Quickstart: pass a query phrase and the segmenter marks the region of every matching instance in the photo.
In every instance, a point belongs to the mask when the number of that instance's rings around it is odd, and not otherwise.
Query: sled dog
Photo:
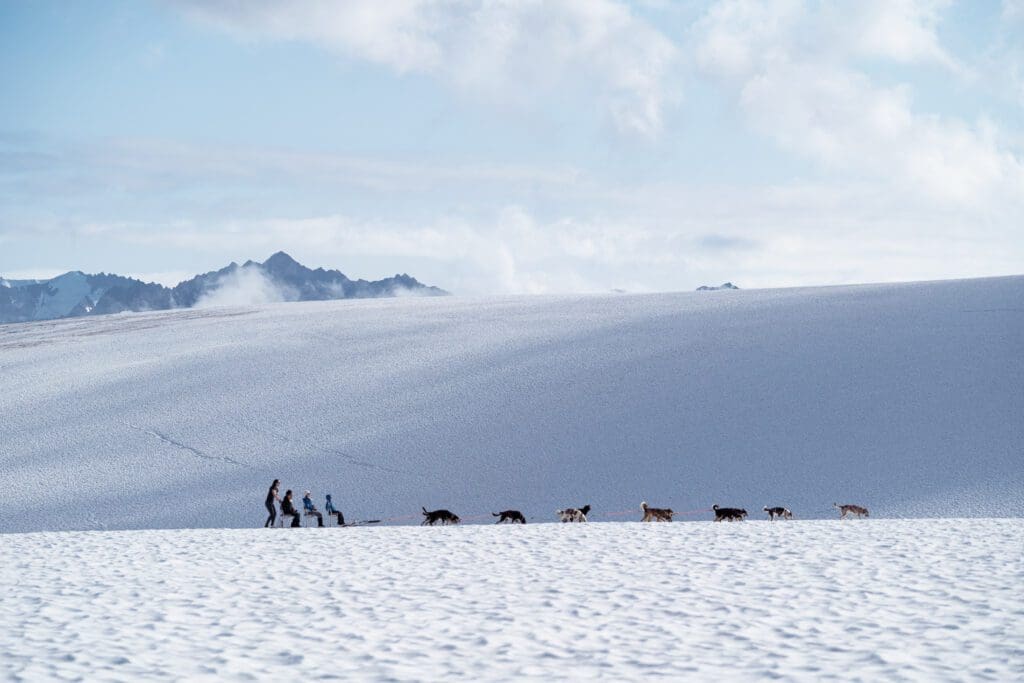
[[[715,522],[719,522],[725,520],[730,521],[739,521],[744,520],[748,513],[745,509],[720,507],[716,503],[712,508],[715,513]]]
[[[673,510],[669,508],[659,508],[649,507],[646,502],[642,502],[640,506],[643,515],[642,522],[671,522],[674,514]]]
[[[516,523],[525,524],[526,520],[522,513],[517,510],[505,510],[499,513],[492,513],[493,516],[501,518],[495,523]]]
[[[429,525],[433,526],[435,523],[440,521],[442,525],[453,524],[457,524],[461,521],[458,516],[446,509],[440,509],[432,511],[428,511],[423,507],[423,511],[424,519],[421,525]]]
[[[870,516],[867,508],[857,505],[849,504],[839,505],[833,502],[833,507],[837,508],[840,512],[840,519],[844,519],[848,515],[854,515],[858,518]]]
[[[779,506],[775,507],[769,507],[765,506],[763,509],[764,512],[768,513],[769,519],[773,520],[777,517],[785,519],[792,519],[792,513],[787,508]]]
[[[587,522],[587,516],[592,508],[588,503],[580,508],[569,508],[556,510],[556,514],[559,518],[561,522],[566,523],[576,522],[583,523]]]

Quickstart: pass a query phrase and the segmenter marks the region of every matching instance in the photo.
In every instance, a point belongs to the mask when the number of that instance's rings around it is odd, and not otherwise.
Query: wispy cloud
[[[672,83],[680,52],[670,39],[638,17],[626,5],[608,0],[556,0],[548,3],[529,0],[475,0],[453,3],[412,0],[401,2],[307,0],[284,4],[267,0],[254,0],[242,3],[181,0],[178,4],[194,19],[228,32],[241,40],[305,41],[349,58],[380,64],[401,73],[419,73],[432,76],[457,89],[501,104],[529,109],[539,106],[546,96],[581,89],[592,93],[601,103],[608,117],[620,131],[652,137],[662,130],[664,110],[679,100],[678,82]]]
[[[981,205],[1024,197],[1024,162],[1001,142],[1002,134],[992,121],[983,118],[975,122],[915,112],[912,89],[903,85],[880,85],[856,63],[865,56],[907,63],[933,63],[957,73],[964,70],[941,46],[936,33],[940,10],[949,3],[928,1],[866,2],[842,6],[843,12],[829,4],[813,9],[800,2],[763,3],[750,0],[728,0],[714,5],[696,26],[697,62],[706,74],[717,78],[729,89],[752,128],[774,139],[782,148],[813,159],[829,171],[851,171],[893,181],[901,192],[920,193],[935,201]]]
[[[221,277],[213,289],[202,296],[195,302],[195,307],[202,308],[229,306],[247,306],[285,301],[291,298],[258,269],[242,267]]]

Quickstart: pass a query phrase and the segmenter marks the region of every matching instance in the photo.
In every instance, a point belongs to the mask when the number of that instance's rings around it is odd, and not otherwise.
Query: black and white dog
[[[788,520],[792,518],[792,514],[788,508],[779,506],[775,507],[769,507],[765,506],[763,509],[764,512],[768,513],[769,519],[773,521],[776,517]]]
[[[580,508],[569,508],[556,510],[556,514],[562,523],[567,523],[577,522],[582,523],[588,522],[587,515],[591,511],[591,507],[588,503]]]

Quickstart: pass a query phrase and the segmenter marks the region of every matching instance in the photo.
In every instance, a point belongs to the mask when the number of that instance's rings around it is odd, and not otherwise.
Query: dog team
[[[650,507],[644,500],[639,507],[642,513],[641,522],[671,522],[675,513],[672,509]],[[443,525],[457,524],[461,521],[459,517],[447,509],[429,511],[422,507],[424,519],[421,525],[433,525],[438,522]],[[588,504],[578,508],[568,508],[556,510],[556,519],[563,523],[585,523],[592,507]],[[716,504],[711,508],[715,515],[715,522],[728,521],[743,521],[748,515],[747,509],[723,507]],[[833,507],[840,511],[840,519],[845,519],[849,514],[858,518],[869,516],[868,509],[858,505],[833,503]],[[526,524],[526,517],[518,510],[505,510],[491,515],[499,518],[496,524],[509,523]],[[780,506],[770,507],[766,506],[762,508],[769,520],[782,519],[786,520],[793,519],[793,515],[788,508]]]
[[[292,517],[291,527],[301,526],[300,515],[317,517],[318,526],[324,526],[323,515],[313,503],[308,489],[303,498],[303,514],[298,511],[292,501],[292,491],[288,489],[283,499],[279,495],[280,481],[275,479],[268,492],[265,503],[269,516],[264,526],[273,527],[277,517],[275,503],[280,503],[282,520],[287,516]],[[447,509],[428,510],[422,506],[423,521],[421,525],[433,526],[438,523],[442,525],[459,524],[462,518]],[[646,501],[640,503],[641,522],[671,522],[676,513],[670,508],[650,507]],[[587,504],[577,508],[556,509],[556,518],[563,523],[585,523],[592,506]],[[745,520],[748,514],[747,509],[724,507],[714,504],[711,509],[715,515],[715,522]],[[867,508],[858,505],[833,503],[833,507],[839,511],[841,520],[851,515],[858,518],[870,516]],[[490,514],[498,518],[497,523],[526,524],[526,518],[520,511],[512,509]],[[771,507],[765,506],[763,510],[770,520],[781,519],[788,520],[794,517],[787,507],[777,506]],[[348,526],[341,511],[335,508],[330,494],[327,494],[325,508],[328,515],[336,518],[338,526]],[[381,520],[371,520],[365,523],[376,523]]]

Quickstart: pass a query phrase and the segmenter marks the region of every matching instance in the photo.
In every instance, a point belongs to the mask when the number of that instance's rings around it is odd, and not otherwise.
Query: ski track
[[[202,459],[225,462],[230,464],[249,469],[253,469],[251,465],[234,459],[228,456],[217,456],[206,453],[201,450],[189,445],[176,440],[158,431],[142,427],[126,422],[124,424],[133,429],[152,436],[168,444],[191,453],[197,457]]]
[[[359,459],[345,451],[337,448],[329,447],[324,448],[300,439],[293,438],[273,430],[258,426],[239,422],[238,424],[246,429],[262,433],[277,439],[283,443],[301,445],[309,449],[332,454],[338,456],[347,464],[367,469],[394,474],[407,474],[408,472],[366,461]]]
[[[6,591],[0,606],[0,678],[18,680],[81,678],[95,681],[153,679],[224,680],[636,680],[654,678],[689,680],[783,678],[793,680],[1020,680],[1024,675],[1023,520],[898,520],[579,525],[151,531],[7,534],[0,537],[0,580]]]

